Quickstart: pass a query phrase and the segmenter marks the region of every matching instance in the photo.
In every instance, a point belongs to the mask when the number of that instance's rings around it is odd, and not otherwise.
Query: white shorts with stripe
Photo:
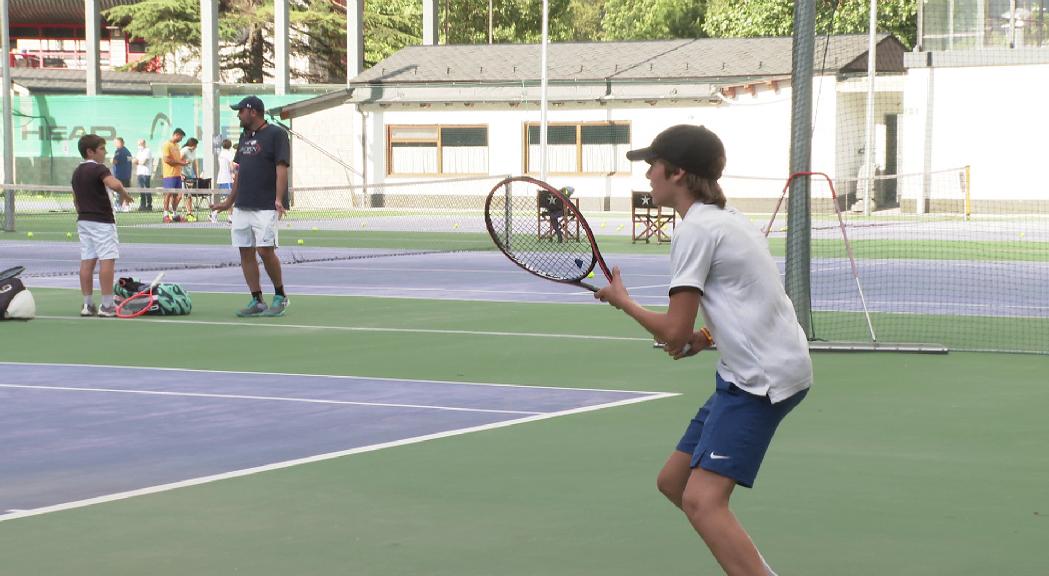
[[[232,226],[231,231],[232,245],[239,248],[262,247],[278,247],[278,214],[276,210],[258,210],[234,208],[231,217]]]

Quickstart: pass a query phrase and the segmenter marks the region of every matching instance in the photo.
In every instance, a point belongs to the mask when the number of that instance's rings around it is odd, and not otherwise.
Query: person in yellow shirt
[[[179,144],[186,134],[181,128],[176,128],[170,140],[164,143],[161,150],[162,164],[162,187],[167,190],[180,190],[182,186],[182,169],[187,163],[182,157]],[[176,192],[165,192],[163,202],[163,222],[168,223],[172,222],[177,211],[180,194]]]

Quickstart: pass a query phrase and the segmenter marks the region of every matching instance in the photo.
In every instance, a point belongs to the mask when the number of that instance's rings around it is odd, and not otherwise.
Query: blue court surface
[[[368,249],[285,247],[278,252],[288,260],[321,260],[284,265],[284,280],[293,295],[339,295],[510,302],[573,303],[595,303],[592,293],[577,286],[546,281],[526,273],[497,252],[478,252],[380,255]],[[866,259],[856,262],[870,312],[938,315],[1049,318],[1049,306],[1045,302],[1045,278],[1049,278],[1049,262],[979,262],[960,260],[904,259]],[[244,281],[233,249],[225,246],[188,246],[123,244],[117,268],[146,281],[159,270],[168,270],[167,280],[180,284],[191,292],[244,293]],[[26,265],[24,280],[31,287],[78,288],[79,249],[75,243],[47,242],[13,242],[0,244],[0,261]],[[624,281],[636,300],[646,306],[666,305],[671,272],[669,258],[666,254],[606,254],[608,266],[621,266]],[[812,262],[812,305],[814,310],[857,312],[863,310],[849,260],[842,258],[824,258]],[[598,270],[593,283],[603,284],[602,274]],[[221,268],[196,267],[228,263]],[[776,259],[782,273],[783,259]]]
[[[538,387],[439,381],[77,365],[0,363],[4,374],[0,386],[2,456],[0,466],[0,521],[207,482],[372,450],[675,395],[663,393]]]

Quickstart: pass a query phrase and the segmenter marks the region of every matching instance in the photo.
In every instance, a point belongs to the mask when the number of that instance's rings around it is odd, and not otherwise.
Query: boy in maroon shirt
[[[79,138],[78,149],[84,160],[75,170],[72,176],[73,197],[78,216],[77,228],[81,245],[80,282],[84,303],[80,316],[112,317],[116,315],[116,309],[113,299],[113,288],[115,261],[118,256],[118,240],[112,202],[107,189],[116,192],[122,202],[133,202],[120,180],[113,176],[105,164],[107,158],[105,140],[92,133]],[[97,310],[92,299],[94,266],[100,260],[99,279],[102,296],[101,306]]]

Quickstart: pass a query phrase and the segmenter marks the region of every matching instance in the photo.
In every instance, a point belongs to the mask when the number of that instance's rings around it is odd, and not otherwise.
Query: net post
[[[792,48],[791,104],[792,110],[790,160],[790,195],[788,207],[788,230],[786,242],[785,285],[786,291],[793,304],[798,321],[810,340],[814,337],[811,319],[810,264],[811,228],[810,219],[810,178],[806,176],[794,178],[795,174],[809,172],[811,163],[812,97],[813,63],[815,47],[815,10],[813,2],[794,2],[794,24]]]

